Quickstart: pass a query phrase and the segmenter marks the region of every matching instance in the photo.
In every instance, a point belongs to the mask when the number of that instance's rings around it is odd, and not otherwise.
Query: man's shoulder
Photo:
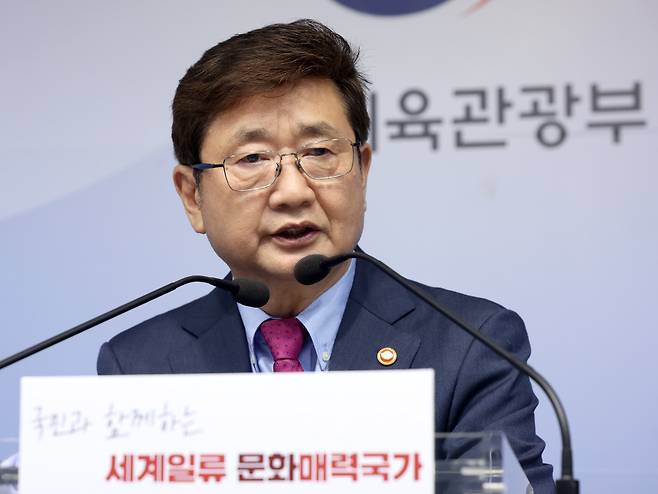
[[[182,329],[185,334],[185,327],[190,319],[197,319],[201,317],[205,319],[212,319],[212,315],[215,311],[208,313],[208,309],[216,305],[217,292],[214,290],[207,294],[175,308],[146,320],[114,336],[109,342],[115,346],[128,344],[132,345],[147,342],[179,336]]]
[[[163,372],[168,368],[167,359],[172,350],[182,347],[197,337],[200,332],[212,325],[219,315],[218,305],[221,295],[216,289],[209,293],[178,307],[148,319],[116,335],[102,346],[98,357],[97,368],[99,374],[154,372]]]
[[[420,348],[415,362],[447,369],[450,373],[459,368],[459,363],[473,346],[475,338],[443,313],[435,309],[389,276],[365,263],[360,263],[357,267],[357,273],[350,300],[359,304],[361,310],[366,310],[402,332],[418,338]],[[491,338],[521,358],[527,358],[530,352],[528,336],[524,323],[518,314],[491,300],[407,279],[407,281],[420,290],[447,312],[476,331]]]
[[[458,320],[502,346],[507,350],[516,353],[518,358],[527,359],[530,353],[530,345],[525,324],[520,316],[516,312],[488,299],[441,288],[428,286],[417,282],[412,282],[416,286],[427,293],[435,302]],[[424,323],[425,333],[436,333],[441,338],[435,341],[440,345],[449,341],[465,350],[471,347],[474,337],[462,329],[449,318],[419,300],[416,309],[416,320]]]
[[[372,265],[362,262],[357,265],[357,275],[355,279],[353,297],[367,305],[380,309],[384,312],[394,305],[413,307],[416,317],[426,317],[437,316],[438,313],[406,288]],[[488,299],[459,292],[436,286],[431,286],[408,278],[404,279],[426,294],[441,306],[469,324],[478,327],[495,314],[507,311],[505,307]]]
[[[489,299],[444,288],[440,287],[429,286],[413,280],[409,281],[432,297],[438,304],[448,310],[456,316],[474,326],[479,327],[495,314],[510,311],[502,305]],[[426,304],[422,304],[429,310],[431,310]]]

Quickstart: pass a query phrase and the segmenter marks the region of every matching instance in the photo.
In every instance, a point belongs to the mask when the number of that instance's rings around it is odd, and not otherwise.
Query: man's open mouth
[[[318,231],[316,227],[312,225],[296,225],[292,226],[287,226],[282,228],[275,232],[274,236],[284,239],[291,240],[300,239],[308,236]]]
[[[309,234],[309,233],[317,231],[316,229],[308,226],[300,226],[302,227],[287,228],[284,230],[279,230],[276,234],[277,236],[285,238],[298,238],[303,237]]]

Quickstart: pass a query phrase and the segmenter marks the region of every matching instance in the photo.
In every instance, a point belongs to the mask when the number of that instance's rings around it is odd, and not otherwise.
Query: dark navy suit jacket
[[[543,441],[535,435],[534,413],[537,402],[529,381],[510,365],[377,269],[359,260],[353,285],[331,356],[330,371],[347,370],[433,368],[435,372],[435,427],[437,432],[504,431],[537,494],[553,493],[552,467],[542,463]],[[118,335],[101,347],[97,367],[99,374],[194,373],[251,372],[250,357],[243,324],[235,302],[228,293],[216,289],[204,297],[142,323]],[[490,301],[418,284],[441,304],[525,361],[530,356],[530,346],[523,322],[518,315]],[[375,356],[381,347],[393,347],[399,358],[391,367],[382,367]],[[459,451],[445,451],[446,456],[457,455]]]

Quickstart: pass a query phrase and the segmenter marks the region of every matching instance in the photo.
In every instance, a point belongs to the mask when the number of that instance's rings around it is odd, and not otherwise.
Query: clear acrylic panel
[[[0,494],[17,494],[18,468],[18,438],[0,438]]]
[[[440,433],[435,435],[436,475],[436,494],[532,494],[532,489],[527,478],[503,433],[497,432],[484,432],[482,433]]]

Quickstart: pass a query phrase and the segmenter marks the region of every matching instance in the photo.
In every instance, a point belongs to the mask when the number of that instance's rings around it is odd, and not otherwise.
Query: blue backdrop
[[[453,0],[404,4],[410,12],[395,12],[396,2],[319,1],[241,2],[39,2],[3,3],[0,19],[0,58],[3,62],[0,133],[4,187],[0,195],[1,295],[2,355],[10,354],[174,279],[193,273],[222,275],[226,269],[202,238],[190,230],[171,184],[170,103],[178,79],[206,48],[229,35],[273,22],[312,17],[329,24],[362,49],[363,67],[374,83],[371,101],[375,154],[368,192],[368,210],[362,247],[411,278],[496,300],[520,313],[526,321],[534,351],[530,361],[555,384],[568,410],[574,435],[576,471],[586,493],[649,492],[658,481],[652,450],[658,438],[654,312],[658,271],[656,136],[658,73],[651,47],[657,44],[658,5],[645,1],[553,2]],[[0,436],[17,436],[19,378],[28,375],[93,374],[98,346],[109,337],[143,319],[204,293],[206,288],[191,286],[1,372],[2,412]],[[559,465],[559,434],[550,408],[542,395],[537,417],[539,433],[548,441],[547,460]]]

